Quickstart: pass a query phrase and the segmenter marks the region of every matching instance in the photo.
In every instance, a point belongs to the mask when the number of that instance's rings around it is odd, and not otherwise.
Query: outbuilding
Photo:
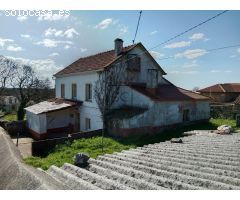
[[[38,139],[51,138],[56,137],[68,134],[73,132],[77,132],[79,129],[79,112],[78,107],[82,102],[79,101],[67,100],[55,98],[56,99],[51,99],[47,101],[44,101],[26,108],[27,126],[34,139]]]

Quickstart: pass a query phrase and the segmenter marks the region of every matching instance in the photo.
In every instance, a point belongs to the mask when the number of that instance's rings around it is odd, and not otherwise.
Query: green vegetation
[[[126,138],[122,139],[112,138],[108,137],[104,138],[104,154],[109,153],[118,152],[139,146],[142,146],[148,144],[166,141],[174,137],[182,137],[183,132],[193,130],[212,130],[223,124],[230,124],[234,128],[236,128],[236,124],[235,120],[217,119],[212,119],[207,123],[203,123],[186,127],[169,130],[159,134],[151,135],[147,135],[143,136]],[[64,144],[57,145],[54,149],[50,151],[46,157],[30,157],[25,159],[26,163],[35,167],[40,167],[46,170],[52,165],[61,166],[66,162],[73,163],[73,158],[77,153],[82,152],[89,154],[90,157],[95,158],[99,155],[102,155],[101,137],[94,137],[92,138],[82,139],[76,140],[71,143],[67,142]]]
[[[25,158],[26,163],[31,165],[35,167],[40,167],[43,169],[47,169],[52,165],[60,166],[64,164],[65,162],[72,163],[73,163],[73,158],[77,153],[82,152],[89,154],[90,157],[95,158],[99,155],[103,154],[102,153],[102,138],[100,137],[94,137],[92,138],[76,140],[71,143],[67,142],[64,144],[57,145],[49,154],[46,158],[34,157],[30,157],[26,159]],[[132,145],[126,145],[122,144],[116,140],[109,138],[104,138],[104,153],[112,153],[115,151],[121,151],[135,146]]]
[[[10,121],[8,122],[17,121],[17,114],[15,113],[11,113],[6,115],[2,118],[6,121]],[[25,115],[24,120],[26,120],[26,116]]]
[[[16,114],[8,114],[4,116],[3,119],[10,122],[12,121],[16,121],[17,119],[17,118]]]

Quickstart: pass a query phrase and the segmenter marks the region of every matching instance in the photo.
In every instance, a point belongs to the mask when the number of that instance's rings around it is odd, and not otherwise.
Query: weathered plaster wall
[[[135,54],[140,55],[141,59],[141,72],[135,77],[135,81],[139,82],[143,82],[146,83],[148,79],[147,75],[148,69],[158,69],[158,67],[146,53],[144,53],[142,48],[138,47],[135,48],[128,53],[131,54]],[[159,70],[158,75],[158,83],[162,83],[163,84],[168,83],[162,78],[162,74]]]
[[[46,114],[47,118],[47,129],[51,129],[63,127],[67,127],[69,124],[70,123],[74,124],[75,122],[74,117],[75,117],[74,113],[74,109],[68,109],[59,111],[53,112],[51,112]]]
[[[156,103],[152,102],[152,104],[147,111],[142,114],[141,114],[129,119],[123,119],[122,122],[122,126],[125,128],[134,128],[142,126],[165,126],[173,124],[182,123],[183,121],[183,110],[185,109],[189,109],[190,114],[189,112],[190,121],[195,121],[209,118],[209,107],[207,102],[202,102],[198,101],[200,102],[166,102]]]
[[[94,89],[95,83],[98,79],[98,75],[97,72],[85,72],[87,73],[83,73],[64,77],[60,77],[56,78],[55,85],[56,83],[56,96],[57,98],[61,98],[61,84],[65,84],[65,98],[67,99],[71,99],[72,97],[72,91],[71,87],[73,83],[77,83],[77,100],[82,101],[83,101],[83,105],[79,107],[80,115],[80,128],[81,132],[86,130],[85,123],[85,118],[87,118],[91,119],[91,127],[90,131],[95,130],[101,129],[102,127],[102,123],[101,114],[98,108],[98,106],[94,98]],[[92,93],[93,97],[92,102],[86,101],[85,98],[85,84],[86,84],[91,82],[92,86]]]

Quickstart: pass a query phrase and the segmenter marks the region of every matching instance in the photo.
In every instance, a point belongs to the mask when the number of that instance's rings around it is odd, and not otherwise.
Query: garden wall
[[[57,145],[60,144],[62,144],[68,141],[71,142],[76,139],[88,138],[96,136],[100,136],[102,133],[102,129],[97,130],[88,132],[81,132],[72,134],[65,137],[61,137],[57,138],[42,140],[34,141],[32,144],[32,155],[35,156],[46,156],[49,152],[51,150]]]

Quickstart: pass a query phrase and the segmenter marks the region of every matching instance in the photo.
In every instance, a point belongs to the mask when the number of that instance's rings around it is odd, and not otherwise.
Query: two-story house
[[[120,66],[124,66],[124,80],[120,88],[118,97],[112,106],[112,113],[111,111],[108,118],[109,128],[109,133],[121,136],[128,136],[133,134],[152,133],[160,131],[167,127],[181,124],[209,119],[209,98],[190,91],[177,87],[164,78],[165,72],[141,43],[139,43],[124,47],[122,39],[116,39],[114,42],[115,49],[79,59],[62,70],[55,74],[56,99],[49,100],[26,108],[29,129],[33,134],[39,138],[46,137],[55,133],[64,132],[69,132],[90,131],[102,129],[103,125],[101,113],[94,97],[94,89],[101,74],[109,68]]]

